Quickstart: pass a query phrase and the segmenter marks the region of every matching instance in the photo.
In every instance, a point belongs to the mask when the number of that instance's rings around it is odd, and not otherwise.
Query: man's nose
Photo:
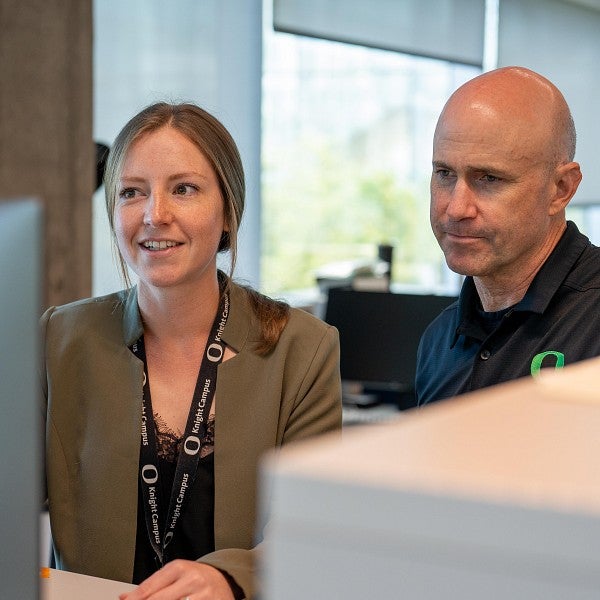
[[[448,217],[453,220],[461,220],[467,218],[472,218],[476,216],[477,212],[477,199],[474,191],[464,179],[458,178],[454,187],[449,193],[450,195],[448,204],[446,210]]]

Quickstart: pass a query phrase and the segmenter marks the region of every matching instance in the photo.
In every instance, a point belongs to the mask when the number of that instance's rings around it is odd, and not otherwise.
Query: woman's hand
[[[192,561],[178,559],[168,563],[162,568],[144,581],[134,591],[120,595],[119,600],[234,600],[234,595],[224,575],[217,569],[208,565]]]

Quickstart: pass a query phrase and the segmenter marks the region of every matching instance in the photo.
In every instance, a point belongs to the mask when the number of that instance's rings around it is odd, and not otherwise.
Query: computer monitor
[[[426,327],[443,309],[456,300],[453,296],[426,295],[360,291],[343,288],[330,288],[325,314],[325,321],[339,329],[341,353],[341,375],[343,380],[360,383],[367,389],[397,392],[408,394],[413,394],[416,365],[416,354],[420,338]]]
[[[41,505],[40,481],[41,435],[38,376],[38,320],[40,312],[40,265],[42,230],[41,206],[32,200],[0,202],[0,278],[2,290],[0,294],[0,530],[2,534],[0,545],[0,586],[2,598],[38,598],[39,541],[38,534]]]

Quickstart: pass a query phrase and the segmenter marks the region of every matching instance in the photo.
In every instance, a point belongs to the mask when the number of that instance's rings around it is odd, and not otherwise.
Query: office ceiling
[[[563,1],[585,7],[600,11],[600,0],[563,0]]]

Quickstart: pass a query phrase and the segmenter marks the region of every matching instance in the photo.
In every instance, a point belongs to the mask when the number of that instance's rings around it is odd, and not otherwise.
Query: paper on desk
[[[136,586],[131,584],[53,569],[45,569],[40,572],[40,591],[42,600],[82,600],[105,600],[118,597],[121,593],[133,590]]]
[[[548,399],[566,401],[600,404],[600,356],[567,366],[561,369],[542,369],[538,375],[534,377],[534,381],[540,385]]]

